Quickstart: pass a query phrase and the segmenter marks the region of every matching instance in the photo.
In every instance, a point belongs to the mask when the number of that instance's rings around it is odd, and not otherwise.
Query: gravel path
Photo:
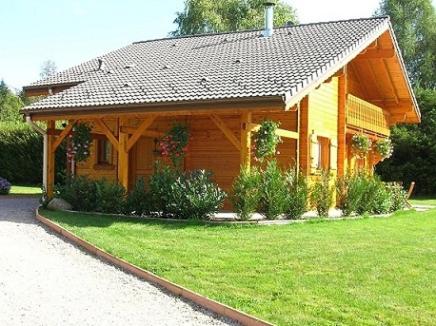
[[[38,202],[33,198],[12,198],[0,197],[0,326],[17,325],[47,326],[56,325],[216,325],[229,325],[230,322],[213,315],[209,312],[166,293],[160,289],[99,260],[85,253],[47,230],[37,223],[34,218],[34,209]]]

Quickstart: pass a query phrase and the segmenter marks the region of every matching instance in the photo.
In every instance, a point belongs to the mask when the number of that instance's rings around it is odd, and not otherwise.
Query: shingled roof
[[[385,31],[390,28],[389,18],[385,17],[370,18],[309,24],[274,29],[274,36],[267,38],[261,36],[261,30],[202,35],[137,42],[102,56],[105,64],[103,70],[98,70],[98,58],[91,60],[32,84],[24,89],[69,85],[73,86],[57,94],[50,96],[23,109],[23,113],[54,111],[73,109],[105,108],[117,106],[168,103],[179,103],[222,100],[251,99],[266,97],[282,97],[284,102],[288,102],[299,95],[309,84],[326,79],[339,68],[348,62]]]

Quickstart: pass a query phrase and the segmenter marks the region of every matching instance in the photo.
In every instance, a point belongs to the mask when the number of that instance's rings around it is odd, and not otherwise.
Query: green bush
[[[369,213],[372,214],[383,214],[393,210],[398,207],[404,208],[404,193],[400,187],[400,189],[387,186],[378,176],[373,176],[363,173],[356,174],[347,176],[338,180],[337,185],[338,198],[341,198],[338,202],[338,207],[342,209],[344,215],[347,216],[353,213],[360,215]]]
[[[252,169],[241,168],[240,174],[238,176],[234,181],[232,189],[232,195],[231,200],[234,208],[239,218],[243,220],[248,220],[250,217],[258,208],[261,196],[260,188],[261,180],[261,175],[258,169],[253,167]]]
[[[390,211],[393,212],[404,209],[406,207],[407,199],[407,194],[401,186],[397,184],[388,187],[391,197],[391,204]]]
[[[96,194],[96,205],[95,210],[99,212],[115,214],[119,214],[123,213],[125,209],[125,205],[126,191],[123,186],[116,182],[110,182],[104,179],[102,179],[95,182]]]
[[[168,166],[157,163],[155,167],[155,173],[150,177],[149,186],[150,193],[150,197],[152,204],[152,210],[158,214],[166,216],[172,213],[172,203],[171,205],[172,196],[171,194],[173,190],[172,186],[176,181],[180,174],[174,169]]]
[[[288,192],[286,183],[282,173],[275,160],[271,160],[267,165],[266,169],[262,173],[260,189],[261,193],[260,205],[260,209],[267,219],[277,219],[281,214],[285,213],[288,195],[287,192]]]
[[[311,188],[310,197],[311,205],[316,209],[318,216],[323,217],[328,217],[329,209],[333,203],[333,190],[330,184],[330,171],[323,171],[319,179],[315,181]]]
[[[352,175],[347,175],[343,177],[338,178],[336,183],[337,199],[337,206],[341,209],[344,216],[349,216],[357,211],[362,199],[364,193],[365,193],[367,184],[365,180],[365,176],[360,173]]]
[[[71,178],[66,181],[65,185],[58,187],[57,191],[57,195],[65,200],[71,204],[74,210],[83,211],[95,211],[98,206],[97,201],[97,191],[96,182],[86,177],[82,176],[76,176]]]
[[[170,194],[169,213],[177,218],[188,219],[202,219],[206,218],[211,214],[218,212],[222,206],[226,195],[211,179],[211,173],[203,170],[197,170],[180,175],[172,185]]]
[[[309,191],[308,190],[307,180],[303,174],[298,172],[297,169],[293,168],[286,172],[285,176],[285,180],[287,188],[287,195],[286,212],[286,216],[291,219],[299,219],[306,211],[308,196]]]
[[[126,200],[125,209],[125,214],[132,215],[141,216],[150,214],[151,210],[151,204],[150,193],[146,189],[146,184],[144,179],[140,178],[135,184],[133,189],[129,193]]]
[[[5,195],[9,194],[11,187],[11,183],[7,180],[3,178],[0,177],[0,195]]]

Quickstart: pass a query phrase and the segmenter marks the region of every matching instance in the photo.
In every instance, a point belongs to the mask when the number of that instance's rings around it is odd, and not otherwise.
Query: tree
[[[23,104],[19,97],[11,91],[2,79],[0,82],[0,122],[15,122],[19,121],[21,117],[19,111]]]
[[[236,31],[263,27],[264,18],[264,0],[222,0],[218,1],[212,0],[186,0],[184,10],[178,13],[174,22],[177,26],[177,29],[170,33],[174,36],[221,32]],[[275,26],[283,26],[289,22],[297,22],[295,11],[292,7],[279,0],[275,6],[274,23]]]
[[[379,8],[377,12],[378,15],[389,15],[409,73],[409,76],[415,87],[430,88],[434,89],[436,86],[436,18],[435,9],[432,4],[431,0],[382,0]]]
[[[54,61],[51,60],[47,60],[43,62],[41,66],[40,78],[43,79],[44,79],[53,75],[57,72],[57,67]]]

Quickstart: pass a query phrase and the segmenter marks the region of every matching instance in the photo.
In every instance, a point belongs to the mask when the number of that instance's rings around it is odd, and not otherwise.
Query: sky
[[[173,22],[177,12],[183,9],[184,0],[39,0],[0,0],[1,7],[0,18],[0,29],[2,33],[0,40],[0,76],[11,88],[20,88],[38,79],[42,63],[47,60],[53,60],[60,71],[136,41],[166,37],[170,31],[175,29]],[[379,0],[283,0],[296,8],[299,21],[303,23],[365,17],[371,16],[378,7]]]

